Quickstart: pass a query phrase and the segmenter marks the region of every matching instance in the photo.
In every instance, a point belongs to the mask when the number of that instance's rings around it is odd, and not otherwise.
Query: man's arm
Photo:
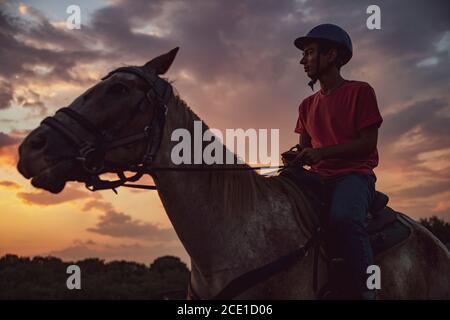
[[[306,148],[301,151],[294,162],[297,161],[310,165],[325,159],[354,159],[371,153],[377,147],[378,129],[377,125],[373,125],[361,130],[358,139],[347,143],[315,149],[310,148]]]
[[[299,140],[299,144],[302,149],[307,148],[311,148],[312,146],[311,142],[311,138],[307,132],[305,130],[304,132],[300,134]]]
[[[378,129],[379,128],[375,125],[368,127],[361,130],[359,138],[355,140],[348,143],[321,148],[319,150],[323,159],[331,159],[335,158],[346,159],[351,159],[367,155],[373,152],[377,145]]]

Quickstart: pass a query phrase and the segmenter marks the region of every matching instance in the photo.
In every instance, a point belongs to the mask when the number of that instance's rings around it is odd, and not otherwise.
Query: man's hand
[[[360,129],[359,137],[356,139],[346,143],[318,148],[311,148],[311,139],[306,132],[300,135],[300,145],[303,149],[295,158],[293,161],[287,161],[293,165],[313,165],[318,163],[319,161],[327,159],[357,159],[358,157],[367,156],[376,150],[378,133],[378,126],[375,124],[361,130]]]
[[[292,164],[297,164],[299,163],[307,165],[313,165],[317,163],[323,159],[322,155],[319,149],[308,148],[304,148],[297,156],[294,160]]]
[[[283,163],[286,167],[286,165],[290,165],[300,152],[301,148],[299,144],[298,144],[294,146],[287,151],[282,153],[281,156]]]

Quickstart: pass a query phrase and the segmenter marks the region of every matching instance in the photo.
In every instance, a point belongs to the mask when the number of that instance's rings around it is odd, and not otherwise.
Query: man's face
[[[308,76],[308,77],[312,78],[316,76],[319,70],[317,70],[317,59],[318,43],[311,43],[306,45],[303,52],[303,56],[300,62],[300,64],[304,65],[304,69]],[[336,59],[338,54],[336,49],[332,49],[325,54],[320,53],[319,56],[320,61],[319,68],[323,69],[331,63]]]
[[[304,65],[304,70],[306,73],[308,77],[312,78],[316,75],[318,70],[316,70],[317,66],[317,56],[318,44],[316,43],[311,43],[306,46],[303,52],[303,55],[301,61],[300,59],[300,64]]]

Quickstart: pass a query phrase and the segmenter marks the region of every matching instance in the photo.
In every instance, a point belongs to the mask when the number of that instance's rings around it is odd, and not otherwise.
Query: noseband
[[[160,78],[154,73],[148,73],[137,67],[120,67],[101,79],[104,80],[119,72],[136,75],[147,83],[149,88],[145,96],[146,102],[152,105],[156,105],[156,111],[149,125],[145,127],[143,132],[119,138],[112,137],[105,131],[100,131],[97,126],[82,115],[69,107],[60,108],[54,116],[45,118],[41,123],[46,125],[57,132],[69,142],[79,152],[73,158],[81,162],[88,175],[86,186],[91,191],[106,189],[111,189],[116,192],[115,188],[122,186],[134,186],[125,184],[129,182],[134,182],[138,180],[146,173],[150,173],[149,167],[155,156],[160,146],[167,112],[167,105],[172,93],[171,85]],[[146,150],[141,163],[125,167],[106,161],[104,156],[109,151],[141,140],[147,140]],[[112,181],[100,179],[99,174],[107,171],[116,173],[120,179]],[[77,130],[66,125],[60,118],[62,114],[76,123]],[[132,171],[137,173],[131,177],[126,177],[123,171]],[[150,190],[155,188],[152,186],[143,186]]]

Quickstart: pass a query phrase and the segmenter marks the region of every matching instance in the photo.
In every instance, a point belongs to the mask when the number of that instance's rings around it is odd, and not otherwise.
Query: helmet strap
[[[313,92],[314,90],[314,86],[318,79],[320,75],[319,73],[320,71],[320,49],[318,46],[316,53],[316,69],[317,71],[315,76],[308,82],[308,86],[310,86]]]
[[[317,78],[316,78],[312,79],[312,80],[308,82],[308,86],[310,86],[313,92],[314,90],[314,86],[317,81]]]
[[[321,70],[320,69],[320,54],[322,50],[319,43],[316,53],[316,69],[317,71],[315,76],[308,82],[308,86],[310,86],[313,92],[314,90],[314,86],[317,81],[322,73],[329,69],[332,64],[333,63],[330,63]]]

